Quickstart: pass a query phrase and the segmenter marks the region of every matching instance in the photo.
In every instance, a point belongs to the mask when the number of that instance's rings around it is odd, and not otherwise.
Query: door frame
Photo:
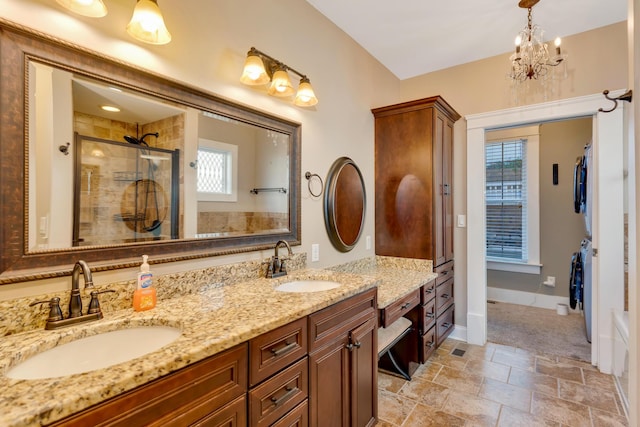
[[[611,113],[598,112],[600,107],[609,108],[611,104],[600,94],[591,95],[466,116],[467,126],[467,159],[484,159],[485,134],[487,130],[581,117],[593,117],[594,192],[592,241],[599,254],[593,258],[592,354],[592,364],[597,365],[602,372],[611,373],[614,328],[612,310],[622,310],[624,306],[624,225],[619,216],[624,210],[624,172],[623,168],[625,136],[624,129],[624,103]],[[467,161],[467,212],[475,212],[467,217],[467,340],[471,344],[484,345],[487,339],[486,224],[484,204],[485,184],[484,162]],[[623,90],[611,91],[613,97],[623,94]]]

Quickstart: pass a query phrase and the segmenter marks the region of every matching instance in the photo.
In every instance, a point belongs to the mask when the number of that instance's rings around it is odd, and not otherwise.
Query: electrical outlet
[[[555,276],[547,276],[547,278],[545,282],[542,283],[545,285],[551,287],[555,287],[556,281],[556,280]]]
[[[372,241],[371,236],[366,236],[365,240],[366,242],[366,250],[370,250],[372,247]]]
[[[319,244],[312,244],[311,249],[311,261],[314,262],[318,262],[319,260]]]

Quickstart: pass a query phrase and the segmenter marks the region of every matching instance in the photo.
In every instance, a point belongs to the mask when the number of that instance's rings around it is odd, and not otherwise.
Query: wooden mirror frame
[[[357,165],[349,157],[340,157],[332,164],[327,177],[324,199],[324,216],[325,224],[329,238],[334,247],[342,252],[348,252],[354,248],[361,236],[364,226],[366,207],[366,191],[363,177]],[[350,181],[346,182],[343,171],[347,167],[353,168],[355,174]],[[361,201],[357,196],[361,190]]]
[[[0,285],[70,275],[74,264],[79,258],[89,262],[94,272],[137,266],[142,253],[146,254],[156,263],[179,261],[272,248],[277,240],[286,240],[292,245],[301,245],[300,218],[300,177],[301,125],[230,101],[198,88],[189,86],[104,55],[0,18],[0,96],[0,272]],[[29,170],[27,147],[28,136],[27,103],[25,95],[28,91],[27,70],[31,59],[82,75],[137,91],[160,99],[217,114],[289,135],[290,146],[289,211],[289,230],[284,232],[204,239],[182,239],[119,245],[56,249],[34,252],[28,252],[28,188],[26,180]]]

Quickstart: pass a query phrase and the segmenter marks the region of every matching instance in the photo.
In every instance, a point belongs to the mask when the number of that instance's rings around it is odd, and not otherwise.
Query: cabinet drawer
[[[431,301],[424,305],[420,307],[421,318],[420,316],[421,322],[419,329],[421,334],[430,329],[435,324],[436,318],[436,311],[435,307],[436,303],[435,299],[432,299]]]
[[[309,425],[308,418],[308,400],[305,401],[292,410],[286,415],[272,425],[271,427],[306,427]]]
[[[247,418],[246,400],[246,396],[244,395],[195,423],[190,426],[195,427],[242,427],[247,425],[246,416]]]
[[[383,309],[381,309],[381,317],[380,326],[385,327],[386,328],[420,304],[420,289],[415,289],[398,300],[389,305]]]
[[[454,302],[454,294],[453,296],[454,289],[454,282],[452,277],[451,279],[442,284],[437,287],[436,292],[436,310],[439,316],[441,312]]]
[[[436,287],[436,283],[435,279],[421,287],[421,304],[425,304],[435,298],[436,292],[435,293]]]
[[[280,370],[304,356],[307,352],[308,341],[307,328],[307,319],[303,318],[259,336],[251,340],[249,346],[250,364],[249,385],[254,386]]]
[[[443,314],[437,317],[436,332],[437,346],[440,346],[449,334],[453,331],[454,327],[454,311],[455,305],[451,305]]]
[[[443,283],[453,277],[454,264],[453,260],[448,262],[434,268],[434,271],[439,275],[436,279],[436,285]]]
[[[432,326],[425,334],[420,337],[421,346],[420,347],[420,353],[419,355],[421,364],[426,362],[426,361],[435,350],[436,348],[436,326]]]
[[[249,391],[249,408],[250,426],[269,426],[303,401],[307,399],[308,395],[308,357],[305,358],[279,373],[258,386]]]
[[[312,314],[308,317],[309,333],[309,353],[326,345],[331,343],[356,327],[377,316],[377,289],[373,288]]]
[[[134,425],[157,426],[184,426],[201,420],[213,411],[244,395],[247,389],[247,375],[248,353],[246,344],[242,344],[144,385],[57,422],[55,426],[119,426],[126,427]]]

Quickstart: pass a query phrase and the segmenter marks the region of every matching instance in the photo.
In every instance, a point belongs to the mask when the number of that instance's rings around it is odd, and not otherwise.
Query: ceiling
[[[351,37],[401,80],[457,65],[509,52],[514,48],[515,35],[527,24],[527,10],[518,7],[518,0],[397,0],[392,2],[387,0],[306,0]],[[552,40],[558,36],[563,37],[626,20],[627,16],[627,0],[543,0],[533,7],[533,23],[539,25],[545,32],[545,40]],[[571,46],[564,42],[563,50],[570,55]]]

